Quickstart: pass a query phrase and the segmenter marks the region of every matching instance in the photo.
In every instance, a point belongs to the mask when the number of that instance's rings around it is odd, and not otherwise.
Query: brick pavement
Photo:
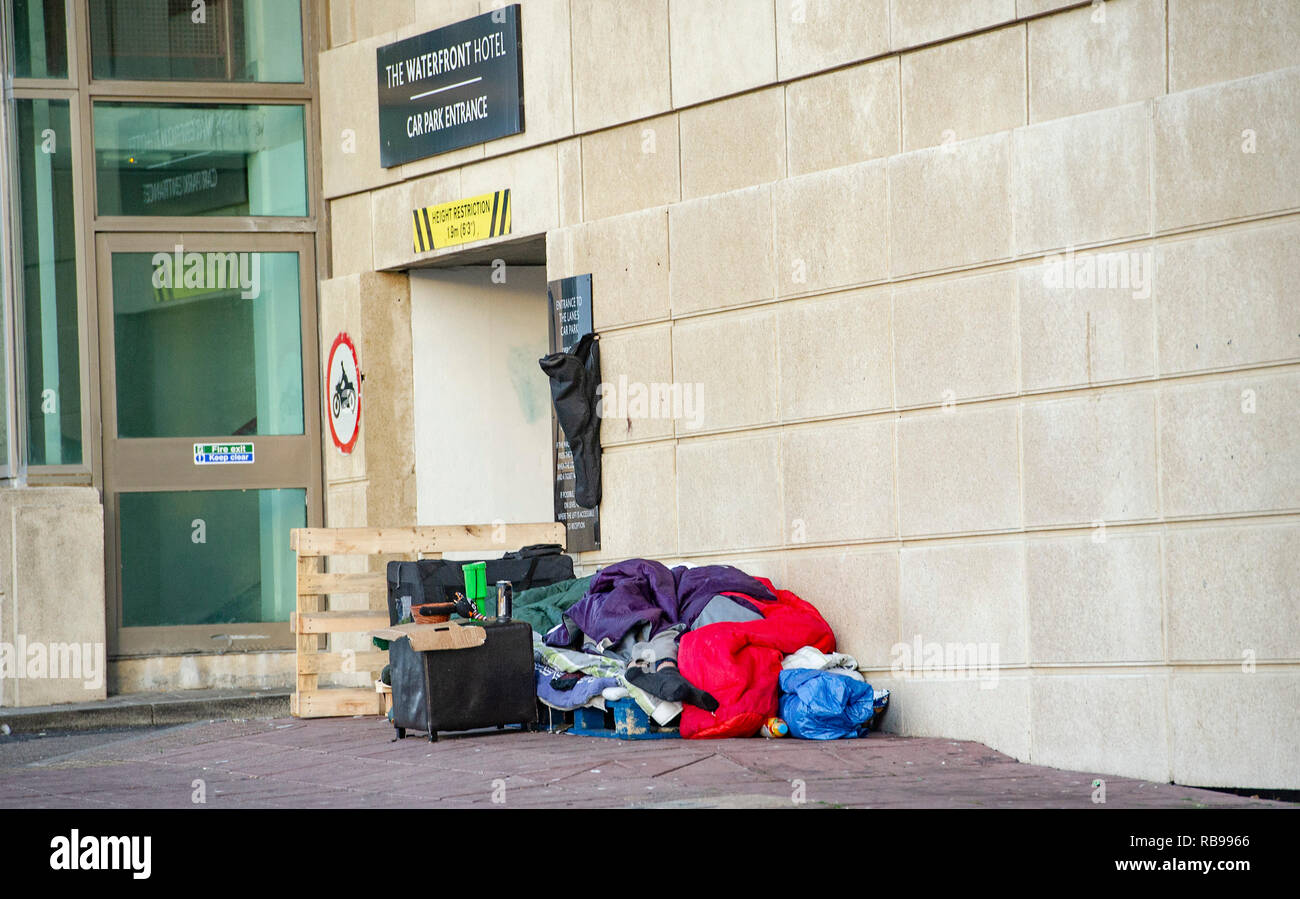
[[[214,721],[104,738],[101,744],[87,734],[78,749],[34,760],[30,745],[25,753],[0,752],[0,808],[194,808],[194,781],[202,780],[207,807],[271,808],[430,807],[765,807],[1092,807],[1092,774],[1022,764],[979,743],[873,734],[866,739],[821,743],[794,740],[658,741],[631,742],[557,734],[508,731],[443,737],[433,745],[417,736],[391,743],[392,728],[380,718]],[[1106,776],[1106,807],[1257,807],[1289,805],[1193,788]]]

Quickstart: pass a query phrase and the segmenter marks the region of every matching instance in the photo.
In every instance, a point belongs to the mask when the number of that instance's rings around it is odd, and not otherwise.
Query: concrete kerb
[[[0,725],[7,725],[11,733],[36,733],[49,730],[86,730],[108,728],[160,726],[210,720],[288,717],[289,713],[289,689],[258,691],[226,690],[200,690],[169,693],[139,693],[114,696],[102,701],[24,708],[0,708]]]

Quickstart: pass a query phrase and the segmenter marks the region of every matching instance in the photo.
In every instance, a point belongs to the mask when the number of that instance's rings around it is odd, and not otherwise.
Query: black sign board
[[[570,552],[582,552],[600,549],[600,524],[598,507],[590,509],[579,506],[575,501],[575,478],[572,454],[567,440],[553,414],[552,420],[554,472],[554,500],[555,520],[566,524],[567,536],[566,550]],[[592,305],[592,276],[588,274],[548,282],[548,299],[551,311],[549,332],[550,352],[571,351],[582,337],[593,330]]]
[[[377,68],[381,165],[386,168],[520,132],[524,129],[521,41],[518,3],[446,27],[377,48]]]

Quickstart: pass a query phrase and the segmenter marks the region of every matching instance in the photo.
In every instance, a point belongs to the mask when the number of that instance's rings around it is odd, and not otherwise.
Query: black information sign
[[[573,459],[569,444],[553,413],[552,420],[554,472],[554,498],[555,520],[566,524],[568,553],[600,550],[599,507],[590,509],[579,506],[575,500],[575,477]],[[592,276],[588,274],[548,282],[548,299],[551,311],[549,332],[550,352],[569,352],[583,336],[593,330],[592,305]]]
[[[377,67],[381,164],[384,168],[521,132],[524,128],[521,42],[518,3],[436,30],[378,48]]]

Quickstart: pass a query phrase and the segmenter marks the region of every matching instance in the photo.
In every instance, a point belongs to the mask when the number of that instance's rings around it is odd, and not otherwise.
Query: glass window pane
[[[4,280],[8,274],[0,264],[0,476],[8,476],[11,463],[9,452],[9,378],[8,374],[9,364],[7,329],[8,308],[5,301]],[[8,238],[5,216],[0,213],[0,247]],[[0,141],[6,137],[5,125],[8,121],[0,109]],[[4,254],[0,250],[0,263],[4,262]]]
[[[299,262],[297,253],[235,252],[186,252],[180,247],[161,252],[113,254],[112,271],[118,436],[126,438],[303,434],[304,419],[301,348]]]
[[[208,80],[238,82],[303,82],[302,31],[299,0],[207,0],[198,8],[189,0],[92,0],[89,6],[93,78],[100,79],[157,80]]]
[[[68,74],[67,37],[64,0],[14,0],[11,11],[14,52],[14,76],[20,78],[66,78]]]
[[[9,364],[3,284],[4,271],[0,271],[0,476],[7,476],[11,465],[9,439],[9,404],[8,400],[9,388],[8,370]],[[6,239],[2,222],[0,222],[0,240]]]
[[[94,121],[99,215],[222,216],[305,216],[308,210],[303,107],[295,105],[194,105],[103,102],[94,104]]]
[[[25,405],[28,464],[35,465],[81,464],[82,460],[80,369],[78,341],[78,283],[72,160],[75,149],[71,140],[69,104],[66,100],[19,99],[15,101],[16,134],[15,151],[17,170],[22,272],[21,277],[26,386]]]
[[[129,493],[119,494],[122,595],[122,623],[124,627],[195,625],[246,622],[286,622],[295,602],[295,555],[289,547],[289,529],[306,526],[305,489],[266,489],[255,490]]]

